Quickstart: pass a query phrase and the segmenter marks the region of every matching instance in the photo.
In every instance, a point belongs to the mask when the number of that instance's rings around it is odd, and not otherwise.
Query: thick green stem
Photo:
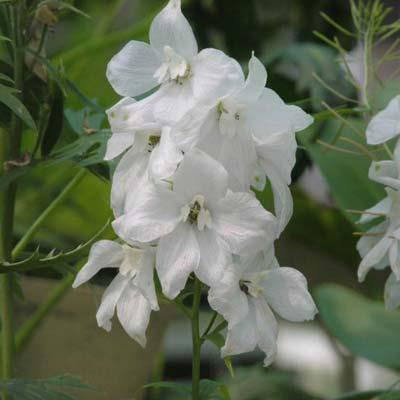
[[[3,350],[2,355],[2,375],[3,379],[11,379],[14,375],[14,360],[15,348],[13,314],[12,274],[8,273],[0,277],[1,324],[1,342]],[[1,195],[0,216],[0,259],[8,261],[11,261],[11,252],[13,232],[15,202],[16,192],[16,186],[14,182],[8,186]],[[10,21],[12,30],[14,81],[15,87],[18,91],[16,95],[22,100],[23,86],[23,68],[24,62],[21,50],[23,46],[22,31],[22,22],[24,10],[24,3],[21,1],[16,1],[10,8]],[[4,162],[11,159],[17,159],[20,154],[20,148],[22,128],[22,121],[13,113],[9,134],[2,132],[0,147],[2,147],[0,165],[1,173],[3,174]],[[9,395],[6,390],[3,394],[3,400],[9,400]]]
[[[85,175],[86,171],[87,170],[83,169],[78,172],[68,184],[62,191],[53,201],[42,213],[36,220],[20,240],[14,248],[12,252],[12,259],[15,260],[27,246],[37,231],[46,219],[51,213],[69,194],[81,181]]]
[[[192,353],[192,400],[200,400],[200,366],[201,362],[200,359],[201,343],[199,321],[199,312],[201,296],[201,283],[196,277],[195,279],[194,295],[193,299],[191,320],[192,328],[192,342],[193,346]]]

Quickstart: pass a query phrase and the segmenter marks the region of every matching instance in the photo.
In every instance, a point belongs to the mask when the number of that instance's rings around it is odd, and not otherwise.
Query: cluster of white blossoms
[[[128,334],[144,346],[146,342],[145,334],[151,312],[159,309],[153,276],[156,270],[164,296],[174,300],[185,287],[189,277],[192,273],[209,288],[208,304],[228,322],[226,343],[222,350],[224,356],[253,351],[257,346],[266,353],[265,365],[269,364],[276,352],[277,324],[273,311],[289,321],[311,320],[315,317],[316,307],[308,291],[305,277],[295,269],[279,267],[272,247],[292,215],[292,200],[289,186],[297,148],[295,133],[312,124],[312,118],[296,106],[287,106],[274,91],[265,88],[267,73],[261,62],[253,55],[250,60],[247,79],[238,63],[217,49],[206,49],[199,52],[192,29],[182,13],[180,0],[170,0],[168,4],[154,19],[149,32],[150,44],[136,41],[129,42],[108,64],[107,77],[114,90],[124,98],[107,111],[112,132],[105,158],[109,160],[121,156],[113,176],[111,202],[116,219],[112,223],[119,240],[97,242],[91,250],[88,262],[78,274],[74,288],[87,281],[102,268],[116,268],[118,273],[105,292],[97,316],[98,324],[109,331],[114,311]],[[273,191],[275,215],[265,210],[250,189],[263,190],[268,178]]]
[[[391,160],[378,161],[372,162],[369,171],[369,179],[384,185],[387,195],[384,199],[371,208],[365,211],[359,222],[368,223],[378,218],[384,219],[367,231],[357,244],[357,248],[362,258],[358,272],[359,281],[363,281],[371,268],[378,269],[383,269],[389,266],[392,271],[385,285],[385,303],[388,309],[393,309],[400,306],[400,140],[398,140]],[[400,95],[391,100],[387,107],[372,118],[367,128],[367,143],[371,145],[380,145],[400,135]]]

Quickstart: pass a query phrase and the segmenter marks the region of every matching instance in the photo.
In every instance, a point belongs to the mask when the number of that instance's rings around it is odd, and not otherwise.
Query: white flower
[[[397,279],[400,279],[400,253],[399,249],[400,239],[400,193],[389,188],[386,189],[388,196],[371,208],[365,211],[359,222],[364,223],[369,222],[381,216],[385,217],[385,220],[367,231],[365,236],[360,239],[357,244],[357,248],[362,258],[358,271],[359,280],[363,281],[371,268],[382,269],[389,265]]]
[[[389,140],[396,136],[400,135],[400,94],[391,100],[385,109],[380,112],[373,117],[370,122],[367,128],[366,134],[367,138],[367,143],[371,145],[375,145],[384,143]]]
[[[274,359],[276,352],[276,344],[278,331],[277,322],[272,310],[285,319],[296,322],[312,320],[317,312],[315,305],[308,291],[306,279],[300,272],[292,268],[279,267],[272,250],[267,253],[259,253],[255,256],[242,257],[234,264],[225,269],[223,277],[218,284],[210,288],[208,299],[211,307],[223,316],[228,323],[227,337],[225,345],[222,349],[223,357],[252,351],[258,346],[266,355],[263,365],[268,366]]]
[[[385,185],[397,190],[400,189],[400,141],[398,141],[395,148],[393,155],[393,160],[389,160],[377,161],[372,162],[369,171],[369,179],[374,181]]]
[[[102,268],[113,268],[118,269],[118,273],[105,291],[102,298],[101,303],[96,315],[98,325],[110,332],[112,325],[111,321],[116,308],[119,321],[127,333],[142,346],[146,346],[146,330],[149,322],[151,310],[159,310],[153,279],[153,275],[155,260],[155,253],[153,248],[135,248],[125,245],[121,245],[113,241],[101,240],[92,245],[88,261],[78,274],[73,284],[74,289],[91,279]]]
[[[126,151],[117,165],[113,177],[111,195],[111,206],[116,217],[126,212],[126,205],[139,202],[147,187],[154,181],[165,180],[172,176],[183,156],[182,152],[178,149],[171,137],[169,126],[162,127],[153,121],[150,105],[145,101],[141,103],[129,98],[125,98],[107,111],[112,131],[112,135],[107,144],[107,151],[105,159],[111,159]]]
[[[384,295],[386,308],[389,310],[397,309],[400,305],[400,282],[393,273],[391,273],[385,284],[385,291]]]
[[[290,173],[295,163],[295,156],[297,145],[294,135],[296,131],[304,130],[314,120],[298,107],[286,105],[274,91],[265,88],[267,73],[262,63],[253,55],[249,62],[249,73],[246,82],[238,83],[237,89],[224,97],[220,98],[214,106],[193,110],[183,117],[174,131],[176,143],[186,150],[195,146],[208,153],[223,165],[229,173],[229,187],[235,191],[248,191],[251,185],[260,190],[264,189],[266,175],[271,181],[275,202],[275,211],[279,221],[279,232],[283,230],[292,214],[292,200],[288,185],[291,181]]]
[[[157,270],[162,286],[164,294],[170,298],[175,298],[184,287],[188,276],[193,271],[204,282],[209,285],[218,281],[230,257],[230,253],[235,254],[258,251],[275,239],[276,231],[275,217],[265,210],[254,196],[248,193],[234,193],[228,190],[228,173],[218,162],[199,150],[195,149],[186,154],[175,174],[172,191],[157,185],[153,186],[153,190],[146,193],[146,199],[128,213],[116,219],[113,224],[115,232],[127,242],[138,242],[147,243],[159,239],[157,251]]]
[[[129,42],[118,54],[113,57],[108,66],[107,77],[116,92],[123,96],[135,97],[161,85],[159,90],[148,98],[154,104],[157,117],[166,122],[175,122],[187,111],[195,106],[200,101],[209,101],[224,95],[228,92],[238,79],[242,79],[242,72],[238,63],[220,51],[213,49],[204,49],[199,54],[197,44],[190,25],[182,13],[180,0],[170,0],[167,6],[157,15],[152,23],[149,34],[150,44],[136,41]]]

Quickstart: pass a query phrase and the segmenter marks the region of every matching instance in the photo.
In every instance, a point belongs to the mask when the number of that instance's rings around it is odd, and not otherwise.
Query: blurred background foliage
[[[358,229],[355,216],[343,211],[350,208],[362,210],[382,199],[382,189],[367,180],[369,160],[328,150],[317,143],[316,137],[329,143],[341,127],[322,111],[321,101],[325,101],[333,107],[346,107],[343,101],[334,96],[315,79],[315,74],[337,90],[349,96],[357,96],[343,78],[343,71],[334,50],[322,43],[312,32],[317,31],[329,37],[337,35],[348,52],[357,44],[340,34],[320,16],[321,11],[346,27],[352,27],[348,1],[314,0],[183,0],[183,10],[193,26],[200,48],[218,47],[239,60],[245,70],[252,50],[263,61],[269,71],[268,86],[277,91],[285,101],[298,104],[316,116],[316,125],[297,136],[300,146],[293,175],[294,215],[278,246],[278,258],[285,264],[297,267],[305,273],[312,288],[323,283],[338,283],[360,291],[372,299],[381,300],[385,274],[371,272],[364,286],[357,285],[356,274],[359,257],[355,249],[356,238],[351,233]],[[106,66],[111,57],[129,40],[147,40],[147,32],[152,19],[165,4],[165,0],[76,0],[73,5],[91,16],[87,18],[67,12],[48,33],[46,51],[54,66],[74,85],[65,98],[62,134],[56,138],[55,151],[79,137],[83,118],[89,129],[108,126],[98,112],[112,106],[118,99],[105,78]],[[315,292],[323,321],[341,341],[357,354],[396,369],[400,368],[400,363],[392,360],[399,354],[390,352],[390,346],[398,346],[398,340],[392,340],[397,328],[388,337],[371,328],[377,324],[397,327],[400,316],[392,314],[388,318],[380,304],[370,303],[345,289],[330,285],[322,287]],[[41,250],[69,249],[87,240],[100,229],[111,215],[109,201],[111,165],[94,165],[70,195],[48,218],[29,249],[33,251],[40,242]],[[26,231],[41,212],[62,189],[81,166],[71,161],[62,161],[30,170],[19,179],[15,241]],[[239,370],[232,385],[233,399],[264,400],[267,392],[271,399],[314,399],[294,386],[291,375],[267,375],[257,369],[246,372]],[[376,108],[382,107],[400,86],[392,82],[376,91]],[[310,180],[315,187],[310,190],[301,182],[316,164],[329,185],[327,190],[323,180]],[[364,334],[371,333],[368,337],[362,337],[362,332],[347,329],[359,313],[363,314]],[[256,195],[268,209],[272,209],[271,193],[269,189]],[[81,110],[94,102],[96,111],[89,119]],[[379,347],[383,340],[386,344],[385,350],[376,354],[367,350],[371,346]],[[390,18],[400,17],[398,0],[386,2],[396,7]],[[25,149],[31,148],[34,137],[29,133],[24,136]],[[309,254],[322,254],[329,262],[319,263]],[[242,390],[244,380],[257,392]],[[55,275],[50,270],[38,275]],[[364,122],[355,121],[362,131]],[[299,253],[293,243],[303,246]],[[315,192],[326,192],[322,199]],[[341,310],[350,306],[348,312],[341,314]]]

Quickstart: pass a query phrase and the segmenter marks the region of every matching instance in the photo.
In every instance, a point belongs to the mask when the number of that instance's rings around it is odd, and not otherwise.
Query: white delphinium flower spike
[[[243,74],[238,63],[217,49],[205,49],[198,53],[198,46],[192,30],[188,22],[182,13],[180,0],[170,0],[167,5],[153,20],[149,33],[150,45],[143,42],[131,41],[116,55],[111,60],[107,69],[107,77],[114,90],[122,96],[134,97],[149,91],[159,85],[160,89],[149,98],[155,105],[155,112],[160,119],[169,122],[175,122],[187,111],[192,108],[200,101],[208,101],[213,98],[217,98],[227,93],[237,80],[243,79]]]
[[[107,144],[106,159],[111,159],[126,151],[117,165],[112,179],[111,206],[116,217],[122,215],[126,210],[126,203],[139,202],[147,187],[153,182],[159,182],[172,176],[183,156],[182,152],[178,149],[171,136],[171,128],[167,126],[161,127],[159,123],[154,122],[151,105],[145,100],[141,103],[129,98],[124,98],[109,110],[107,112],[112,132],[112,135]]]
[[[371,145],[375,145],[384,143],[393,138],[400,135],[400,94],[391,100],[384,110],[375,115],[371,120],[367,128],[366,134],[367,138],[367,143]]]
[[[276,346],[278,331],[277,322],[272,310],[285,319],[295,322],[299,322],[313,319],[318,311],[308,291],[306,280],[302,274],[295,269],[286,267],[279,267],[272,250],[267,253],[260,252],[255,256],[241,258],[224,270],[224,275],[218,284],[210,288],[208,298],[211,307],[223,316],[228,323],[226,342],[222,350],[222,357],[253,351],[257,346],[266,354],[264,365],[268,366],[274,359],[276,352]]]
[[[234,193],[228,190],[228,174],[221,164],[199,150],[195,149],[185,155],[174,176],[172,190],[157,185],[153,186],[153,190],[146,193],[146,199],[128,213],[116,219],[113,223],[114,231],[127,242],[140,242],[147,243],[159,239],[156,265],[164,294],[170,298],[176,297],[183,288],[190,273],[195,272],[200,280],[209,285],[218,282],[226,265],[230,261],[231,253],[235,254],[258,251],[276,238],[276,222],[274,216],[265,210],[251,193]]]
[[[290,174],[295,162],[295,156],[297,145],[294,135],[296,131],[304,130],[314,119],[298,107],[286,105],[274,91],[265,88],[267,73],[262,63],[253,55],[249,62],[249,73],[246,81],[238,85],[236,90],[218,100],[216,104],[189,112],[179,123],[174,133],[176,142],[185,150],[195,147],[202,149],[223,164],[230,176],[229,187],[236,191],[247,191],[252,186],[259,190],[263,189],[266,181],[265,176],[269,177],[274,193],[275,211],[279,221],[279,231],[283,230],[292,214],[292,200],[288,185],[291,181]]]
[[[400,243],[400,193],[389,188],[385,188],[388,196],[371,208],[365,211],[359,222],[364,223],[369,222],[380,217],[384,217],[384,221],[370,229],[366,233],[357,243],[357,248],[362,258],[358,271],[359,280],[363,281],[371,268],[378,269],[382,269],[390,265],[391,268],[397,280],[400,280],[400,251],[399,247]]]
[[[100,270],[104,268],[113,268],[119,271],[104,293],[96,317],[98,325],[110,332],[112,325],[111,321],[116,309],[118,318],[125,331],[144,348],[146,344],[146,330],[149,323],[151,310],[159,311],[158,303],[153,280],[153,275],[155,263],[155,251],[152,247],[142,248],[136,248],[126,245],[122,245],[116,242],[107,240],[102,240],[95,243],[91,248],[88,261],[76,276],[73,286],[75,288],[88,281]]]

